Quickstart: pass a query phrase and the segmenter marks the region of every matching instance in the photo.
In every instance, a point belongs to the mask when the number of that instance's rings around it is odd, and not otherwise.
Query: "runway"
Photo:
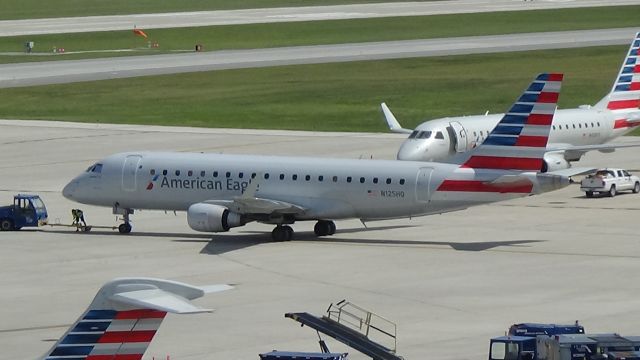
[[[408,2],[322,6],[210,11],[129,15],[19,20],[10,20],[0,21],[0,36],[11,36],[45,34],[124,30],[130,30],[135,26],[145,29],[240,24],[349,19],[401,16],[409,16],[506,11],[588,7],[626,5],[640,5],[640,0],[610,0],[605,2],[598,0],[540,0],[532,1],[510,0],[449,0],[442,1]]]
[[[346,298],[398,323],[398,353],[408,359],[485,360],[489,337],[503,335],[509,325],[516,322],[550,322],[573,323],[578,318],[589,332],[614,332],[636,336],[640,313],[635,299],[640,289],[634,276],[640,272],[637,220],[640,211],[639,194],[622,194],[613,198],[586,199],[576,186],[547,194],[430,217],[367,223],[367,230],[357,221],[337,221],[338,234],[319,240],[312,235],[312,223],[296,223],[297,240],[286,243],[269,243],[270,226],[255,224],[213,236],[190,231],[184,213],[138,212],[133,216],[134,233],[127,237],[105,230],[86,234],[47,228],[0,234],[0,338],[0,360],[36,358],[44,352],[82,312],[102,283],[117,276],[144,276],[163,277],[201,285],[227,282],[237,284],[237,289],[196,300],[200,306],[217,310],[212,314],[182,316],[168,315],[144,358],[194,360],[225,359],[257,359],[257,354],[275,349],[317,351],[317,334],[283,317],[284,312],[307,311],[321,315],[330,303]],[[305,155],[360,158],[392,158],[404,137],[393,134],[333,133],[177,128],[47,122],[0,121],[0,203],[5,204],[17,192],[39,192],[48,206],[51,221],[70,222],[69,209],[80,206],[65,199],[58,193],[66,182],[100,158],[114,152],[138,149]],[[640,160],[635,149],[624,149],[611,154],[589,153],[579,166],[607,166],[640,169]],[[81,206],[90,224],[117,224],[109,209]],[[331,351],[349,351],[351,360],[365,360],[363,356],[327,338]]]
[[[288,65],[405,58],[547,49],[551,49],[620,44],[628,44],[638,30],[637,28],[612,29],[518,34],[401,41],[291,47],[264,49],[217,51],[213,52],[95,59],[7,64],[0,66],[0,88],[53,84],[178,73]]]

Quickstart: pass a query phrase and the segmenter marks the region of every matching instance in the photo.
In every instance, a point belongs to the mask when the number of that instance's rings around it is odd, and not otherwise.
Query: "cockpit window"
[[[411,139],[416,138],[417,134],[418,136],[419,131],[415,130],[409,135],[410,136],[407,138]]]
[[[423,139],[427,139],[431,137],[432,133],[432,131],[422,131],[418,134],[418,138]]]
[[[87,172],[97,173],[101,173],[103,165],[99,163],[97,163],[89,167],[86,171]]]
[[[436,139],[444,139],[443,133],[439,131],[438,131],[435,136]]]

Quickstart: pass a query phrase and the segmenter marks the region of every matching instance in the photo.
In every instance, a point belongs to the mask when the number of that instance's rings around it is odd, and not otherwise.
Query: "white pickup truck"
[[[592,197],[596,193],[606,193],[609,197],[613,197],[620,191],[630,190],[634,193],[640,192],[640,180],[639,176],[631,175],[627,170],[608,168],[597,170],[596,173],[588,176],[581,181],[581,190],[584,191],[587,197]]]

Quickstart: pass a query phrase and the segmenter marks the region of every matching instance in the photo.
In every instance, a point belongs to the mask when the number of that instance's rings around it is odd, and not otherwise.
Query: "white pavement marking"
[[[303,7],[209,11],[149,14],[40,19],[0,21],[0,36],[9,36],[43,34],[122,30],[133,29],[134,25],[143,29],[261,23],[367,18],[400,16],[408,16],[505,11],[536,10],[545,9],[591,7],[623,5],[640,5],[640,0],[588,0],[560,1],[540,0],[532,1],[510,0],[450,0],[444,1],[407,2]]]
[[[451,55],[579,47],[620,44],[627,44],[637,31],[636,28],[612,29],[519,34],[380,42],[291,47],[243,50],[233,50],[199,53],[139,56],[113,58],[7,64],[0,66],[0,88],[76,82],[177,73],[301,64],[306,64]]]

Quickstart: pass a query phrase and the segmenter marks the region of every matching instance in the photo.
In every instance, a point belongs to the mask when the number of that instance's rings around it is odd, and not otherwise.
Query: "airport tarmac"
[[[144,358],[194,360],[227,359],[257,359],[257,353],[274,350],[318,350],[316,333],[283,317],[284,312],[305,311],[322,314],[330,303],[345,298],[398,323],[398,353],[408,359],[486,359],[489,337],[502,335],[511,323],[528,321],[571,323],[579,319],[589,332],[614,332],[639,336],[640,308],[636,299],[640,288],[634,276],[640,272],[640,248],[637,234],[640,194],[621,194],[613,198],[586,199],[575,185],[556,192],[436,216],[369,223],[366,230],[358,220],[337,221],[337,235],[319,239],[313,236],[311,223],[295,223],[296,241],[280,243],[269,242],[271,226],[255,224],[211,236],[189,230],[184,213],[142,212],[133,215],[134,233],[124,236],[107,230],[82,233],[56,228],[0,233],[0,359],[33,359],[43,354],[81,313],[103,283],[117,276],[147,276],[167,278],[201,285],[227,282],[238,285],[234,290],[195,300],[198,305],[217,309],[213,314],[168,316]],[[109,209],[79,205],[62,198],[60,191],[66,182],[100,158],[115,152],[139,149],[352,157],[392,158],[403,137],[395,134],[320,133],[173,128],[13,121],[0,121],[0,203],[8,203],[15,192],[37,192],[45,199],[52,221],[70,222],[70,208],[83,207],[89,224],[116,225]],[[623,167],[640,170],[638,149],[623,149],[612,154],[590,153],[578,165]],[[366,358],[329,339],[329,347],[335,351],[349,351],[353,360]]]

